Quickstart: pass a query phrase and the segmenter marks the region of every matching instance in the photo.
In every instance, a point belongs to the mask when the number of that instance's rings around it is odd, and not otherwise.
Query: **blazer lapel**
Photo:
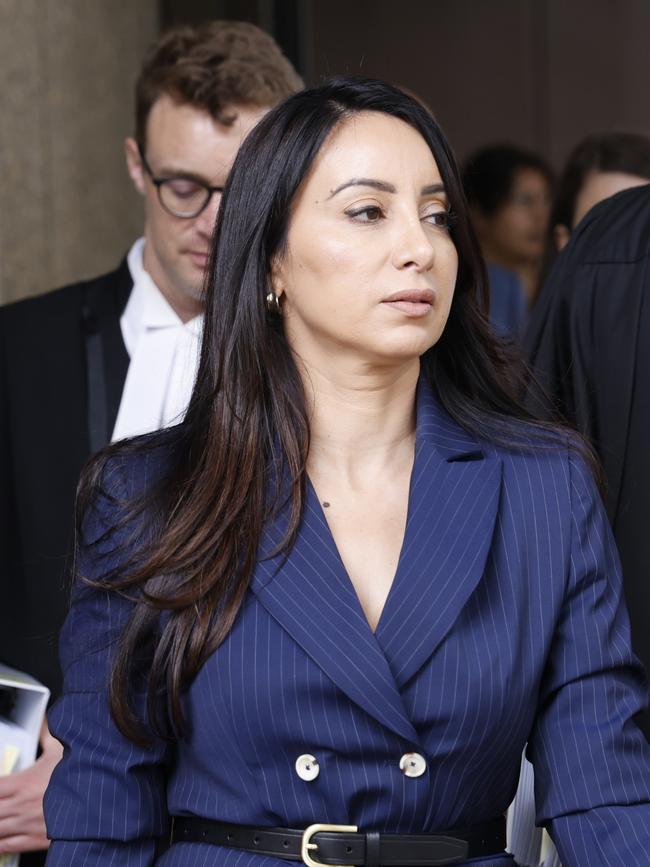
[[[355,591],[342,563],[313,488],[308,483],[305,509],[298,537],[288,556],[269,556],[281,539],[286,522],[286,515],[280,517],[266,532],[262,545],[262,553],[251,581],[251,589],[263,606],[302,647],[338,687],[375,719],[412,743],[418,743],[417,734],[406,712],[390,668],[368,624]]]
[[[125,258],[116,271],[87,285],[82,302],[82,315],[88,386],[88,417],[87,422],[91,452],[98,450],[110,441],[117,414],[129,363],[129,359],[121,334],[120,318],[133,285],[132,278]]]
[[[112,296],[108,302],[109,309],[103,317],[102,326],[105,348],[105,372],[107,384],[107,401],[108,435],[110,440],[117,416],[130,360],[124,343],[120,324],[120,320],[133,287],[133,280],[126,261],[123,260],[117,272],[117,278]]]
[[[431,655],[450,629],[482,576],[490,547],[498,508],[502,467],[499,458],[485,455],[478,441],[460,428],[444,411],[422,378],[418,390],[416,452],[412,478],[405,538],[396,575],[376,632],[376,638],[386,657],[399,688],[403,687]]]
[[[455,424],[438,404],[423,379],[418,388],[416,448],[405,536],[397,571],[375,634],[371,631],[352,584],[344,568],[313,488],[307,484],[305,511],[298,536],[288,555],[273,555],[288,525],[286,511],[266,528],[261,547],[261,555],[251,581],[251,590],[266,609],[349,697],[388,728],[417,745],[419,739],[402,701],[400,689],[441,643],[483,574],[497,513],[501,476],[501,460],[485,455],[478,441]]]

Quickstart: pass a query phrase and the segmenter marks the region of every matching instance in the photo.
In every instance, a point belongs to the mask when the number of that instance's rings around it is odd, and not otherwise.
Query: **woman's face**
[[[545,240],[550,214],[550,190],[548,182],[543,173],[534,168],[520,168],[514,174],[509,197],[494,214],[479,216],[476,222],[480,238],[488,258],[496,257],[500,263],[514,267],[538,262],[543,255]]]
[[[448,317],[456,280],[458,257],[448,229],[448,202],[436,161],[421,135],[403,121],[378,112],[363,112],[341,123],[327,139],[293,201],[286,250],[273,269],[272,284],[280,298],[286,335],[294,351],[305,361],[323,369],[334,364],[385,365],[416,359],[439,339]]]

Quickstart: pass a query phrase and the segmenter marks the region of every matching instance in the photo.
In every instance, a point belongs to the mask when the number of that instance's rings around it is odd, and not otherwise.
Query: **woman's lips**
[[[435,298],[434,292],[429,289],[424,290],[408,290],[395,293],[384,299],[382,303],[387,306],[400,311],[408,316],[418,318],[426,316],[431,310],[433,306]]]

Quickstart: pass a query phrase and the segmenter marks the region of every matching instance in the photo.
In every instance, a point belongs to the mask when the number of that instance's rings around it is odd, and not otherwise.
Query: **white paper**
[[[535,825],[534,772],[531,763],[522,755],[519,784],[516,795],[507,813],[507,848],[521,867],[561,867],[560,861],[553,843],[547,833]]]
[[[35,761],[40,733],[50,693],[48,689],[30,676],[24,673],[0,664],[0,689],[11,689],[14,693],[14,701],[8,716],[0,716],[0,774],[16,772],[30,766]],[[0,867],[18,867],[20,855],[0,855]]]

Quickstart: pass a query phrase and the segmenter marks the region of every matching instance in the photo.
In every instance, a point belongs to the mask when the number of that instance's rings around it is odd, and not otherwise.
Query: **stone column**
[[[133,192],[124,164],[122,141],[133,129],[133,85],[143,53],[158,31],[158,2],[149,0],[0,0],[0,279],[0,304],[114,268],[143,225],[139,197]]]

